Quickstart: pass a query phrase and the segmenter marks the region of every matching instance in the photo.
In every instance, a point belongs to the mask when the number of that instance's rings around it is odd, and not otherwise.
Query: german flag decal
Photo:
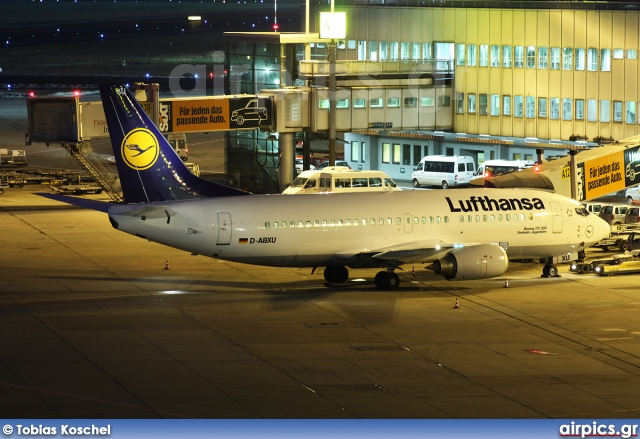
[[[248,242],[248,238],[239,238],[239,244],[247,244]]]

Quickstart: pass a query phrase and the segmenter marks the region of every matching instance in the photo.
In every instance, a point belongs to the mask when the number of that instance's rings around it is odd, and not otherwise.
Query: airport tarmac
[[[569,273],[566,265],[560,266],[561,278],[542,278],[540,263],[513,263],[504,277],[489,280],[449,282],[418,265],[404,267],[400,288],[394,292],[376,290],[372,281],[377,270],[351,270],[351,281],[341,286],[326,286],[320,270],[258,267],[219,261],[154,244],[113,229],[105,214],[74,207],[37,195],[51,192],[45,185],[9,189],[0,199],[0,412],[3,418],[598,418],[636,418],[640,413],[640,295],[637,275],[605,277]],[[591,255],[606,255],[596,249]]]

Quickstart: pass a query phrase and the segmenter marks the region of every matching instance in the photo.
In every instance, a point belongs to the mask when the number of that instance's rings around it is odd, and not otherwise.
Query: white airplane
[[[122,85],[103,85],[101,95],[125,199],[128,204],[114,205],[108,209],[110,221],[116,229],[156,242],[193,253],[220,259],[257,265],[291,267],[325,267],[324,276],[328,283],[342,283],[348,280],[348,268],[383,267],[375,277],[375,287],[388,290],[397,289],[400,281],[394,270],[405,263],[430,262],[429,268],[451,280],[468,280],[501,276],[508,268],[508,259],[548,258],[542,273],[547,276],[557,276],[557,269],[551,262],[553,257],[583,250],[609,235],[610,226],[597,216],[591,214],[577,201],[548,192],[524,189],[471,189],[353,193],[322,195],[254,195],[203,180],[191,174],[137,102]]]

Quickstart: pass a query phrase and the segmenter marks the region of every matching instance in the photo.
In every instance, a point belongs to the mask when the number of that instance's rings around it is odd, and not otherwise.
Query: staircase
[[[82,167],[88,174],[92,176],[95,180],[111,198],[114,201],[119,203],[124,202],[122,192],[114,189],[117,178],[117,174],[111,173],[100,161],[94,160],[89,160],[88,156],[90,156],[91,152],[90,146],[87,144],[74,145],[70,144],[63,144],[63,146],[67,151]],[[89,154],[85,155],[88,150]]]

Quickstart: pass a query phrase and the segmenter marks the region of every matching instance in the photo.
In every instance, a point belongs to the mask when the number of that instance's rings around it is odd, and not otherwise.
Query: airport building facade
[[[381,169],[397,180],[409,180],[412,169],[425,154],[471,155],[479,162],[488,159],[535,159],[537,150],[542,147],[546,157],[563,154],[577,141],[589,146],[639,135],[639,81],[640,11],[626,9],[622,2],[542,2],[494,2],[495,6],[515,6],[510,8],[486,7],[489,2],[457,2],[481,7],[424,7],[401,5],[336,5],[336,11],[347,12],[347,37],[336,42],[336,63],[357,62],[379,65],[382,71],[386,65],[452,63],[453,81],[445,85],[447,98],[432,100],[385,100],[382,105],[416,105],[418,111],[434,111],[444,105],[450,107],[452,123],[447,127],[435,126],[424,129],[397,131],[385,124],[344,134],[344,157],[356,169]],[[328,43],[311,43],[311,60],[324,60],[328,54]],[[318,32],[320,11],[328,10],[329,6],[311,7],[310,32]],[[376,77],[374,81],[383,87],[392,87],[392,79]],[[343,82],[338,81],[338,86],[359,87],[357,81]],[[372,77],[363,78],[363,84],[371,85]],[[297,84],[294,72],[291,86]],[[295,56],[301,58],[299,49]]]

